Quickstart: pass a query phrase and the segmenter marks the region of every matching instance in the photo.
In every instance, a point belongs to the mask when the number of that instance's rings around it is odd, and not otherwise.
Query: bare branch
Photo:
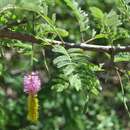
[[[85,50],[91,51],[104,52],[110,53],[112,52],[116,53],[121,52],[130,52],[130,45],[126,46],[109,46],[95,45],[83,43],[78,43],[80,44],[75,43],[65,42],[64,43],[61,41],[59,41],[47,39],[45,41],[51,44],[54,44],[63,45],[68,48],[81,48]],[[40,39],[38,39],[33,36],[34,35],[25,34],[17,32],[14,32],[7,29],[2,29],[4,30],[0,30],[0,39],[11,39],[9,40],[13,39],[18,40],[25,42],[36,43],[44,42]]]
[[[78,43],[73,43],[65,42],[64,44],[66,47],[73,48],[79,48],[90,51],[105,52],[111,53],[112,52],[116,53],[119,52],[130,52],[130,46],[109,46],[95,45],[83,43],[77,44]],[[47,39],[48,42],[54,44],[63,44],[61,41],[51,40]]]

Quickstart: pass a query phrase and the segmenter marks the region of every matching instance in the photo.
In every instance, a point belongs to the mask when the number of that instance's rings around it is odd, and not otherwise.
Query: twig
[[[116,68],[116,72],[119,80],[122,92],[123,98],[124,107],[125,107],[127,114],[128,112],[128,114],[130,118],[130,113],[125,99],[125,93],[122,81],[121,77],[119,73],[118,68]]]
[[[95,40],[96,40],[96,38],[92,38],[88,40],[82,43],[87,44]]]

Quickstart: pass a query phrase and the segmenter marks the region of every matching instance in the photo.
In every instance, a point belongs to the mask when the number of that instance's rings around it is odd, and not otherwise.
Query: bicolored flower
[[[38,92],[41,88],[41,81],[39,77],[38,72],[32,72],[30,73],[25,75],[24,78],[24,92],[28,94],[28,112],[27,119],[32,122],[37,122],[39,116],[38,109],[38,101],[37,94]]]
[[[31,72],[31,73],[24,76],[24,92],[26,93],[37,94],[37,93],[41,88],[41,82],[39,77],[38,72]]]

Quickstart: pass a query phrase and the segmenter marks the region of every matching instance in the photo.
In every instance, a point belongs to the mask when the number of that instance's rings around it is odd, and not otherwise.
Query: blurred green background
[[[52,84],[51,80],[55,74],[53,72],[55,68],[52,63],[54,56],[50,49],[44,50],[46,54],[46,57],[42,55],[39,45],[35,45],[34,54],[35,58],[34,63],[35,69],[39,71],[42,81],[42,90],[38,93],[39,103],[39,111],[40,115],[38,124],[32,124],[26,120],[27,110],[27,95],[23,91],[23,80],[24,74],[32,69],[30,62],[30,44],[22,43],[20,41],[12,40],[0,40],[1,47],[0,50],[0,116],[0,130],[130,130],[130,119],[124,107],[122,99],[123,95],[121,89],[120,84],[117,78],[110,69],[105,69],[104,74],[108,73],[108,79],[106,79],[97,74],[103,90],[97,95],[89,96],[89,102],[86,94],[81,91],[77,92],[76,90],[65,90],[59,93],[51,89]],[[44,10],[43,14],[48,6],[48,16],[56,19],[55,25],[60,28],[67,30],[70,34],[62,39],[65,41],[76,42],[84,41],[90,39],[94,33],[99,34],[105,33],[108,37],[100,35],[101,39],[97,39],[93,44],[101,44],[106,45],[115,44],[113,45],[122,44],[127,45],[130,41],[129,37],[130,23],[128,17],[128,12],[123,13],[124,6],[120,4],[121,0],[76,0],[80,8],[88,13],[89,21],[88,23],[89,29],[82,31],[76,19],[75,15],[69,6],[67,6],[66,2],[61,0],[41,0],[42,3],[46,3],[47,6],[41,6]],[[54,35],[50,34],[52,30],[47,29],[47,24],[42,25],[44,32],[40,31],[42,21],[38,16],[37,20],[32,22],[33,17],[32,12],[13,10],[0,14],[0,27],[4,26],[13,21],[25,19],[27,20],[27,24],[20,26],[15,26],[10,29],[20,32],[28,33],[49,38],[59,38]],[[97,65],[104,63],[110,60],[110,56],[104,53],[86,52],[91,57],[90,61]],[[123,76],[123,83],[128,107],[130,107],[130,100],[129,102],[130,92],[129,77]],[[120,61],[125,60],[129,63],[130,57],[129,53],[123,53],[116,55],[116,61]],[[20,0],[26,5],[28,0]],[[47,62],[49,69],[49,73],[46,67],[45,61]],[[104,14],[104,19],[101,20],[101,15]],[[33,23],[35,27],[35,33],[32,27]],[[129,0],[125,2],[129,5]],[[17,0],[14,2],[19,3]],[[31,0],[28,2],[31,3]]]

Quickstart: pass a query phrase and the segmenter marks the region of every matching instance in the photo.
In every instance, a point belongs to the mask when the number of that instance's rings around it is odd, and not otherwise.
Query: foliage
[[[78,3],[74,0],[73,1],[69,0],[65,0],[66,4],[71,8],[75,16],[79,23],[80,27],[80,32],[82,32],[87,31],[89,27],[88,23],[89,21],[88,16],[87,12],[86,14],[83,10],[82,11],[80,7],[78,7]]]
[[[58,73],[58,75],[56,79],[52,79],[54,80],[54,84],[53,88],[56,88],[58,92],[59,91],[64,91],[62,90],[70,88],[74,88],[78,91],[82,89],[87,92],[91,91],[95,94],[99,93],[98,92],[99,83],[95,76],[94,71],[96,71],[96,67],[90,63],[88,62],[87,64],[88,57],[85,55],[83,50],[74,48],[68,49],[68,51],[67,51],[61,46],[58,45],[53,48],[53,51],[57,53],[61,53],[62,55],[59,56],[54,59],[53,62],[57,67],[58,68],[60,69],[60,73]]]
[[[90,52],[77,48],[64,48],[64,41],[74,42],[76,45],[89,39],[93,44],[110,45],[129,45],[130,39],[129,40],[130,30],[130,19],[129,15],[130,9],[128,0],[94,0],[96,1],[88,0],[84,1],[68,0],[61,1],[57,0],[0,0],[0,30],[7,28],[12,31],[31,35],[41,40],[40,44],[32,44],[16,40],[4,39],[0,39],[0,100],[1,98],[0,107],[0,129],[5,130],[11,129],[12,130],[91,130],[125,130],[130,128],[128,116],[123,105],[123,99],[125,99],[125,103],[130,107],[128,103],[129,101],[129,66],[125,69],[121,66],[120,74],[122,79],[123,87],[125,93],[122,93],[120,86],[121,84],[115,70],[108,67],[107,69],[103,68],[107,63],[118,62],[129,62],[129,53],[121,53],[117,54],[116,53],[112,60],[112,55],[104,53]],[[25,73],[33,70],[38,70],[42,80],[42,90],[39,92],[38,97],[40,101],[39,112],[40,110],[40,118],[38,124],[31,124],[26,119],[26,114],[27,110],[26,103],[27,98],[23,91],[23,77]],[[51,45],[47,41],[47,39],[54,40],[54,39],[62,41],[63,45]],[[100,74],[106,74],[101,79]],[[107,79],[107,77],[111,78],[112,80]]]

